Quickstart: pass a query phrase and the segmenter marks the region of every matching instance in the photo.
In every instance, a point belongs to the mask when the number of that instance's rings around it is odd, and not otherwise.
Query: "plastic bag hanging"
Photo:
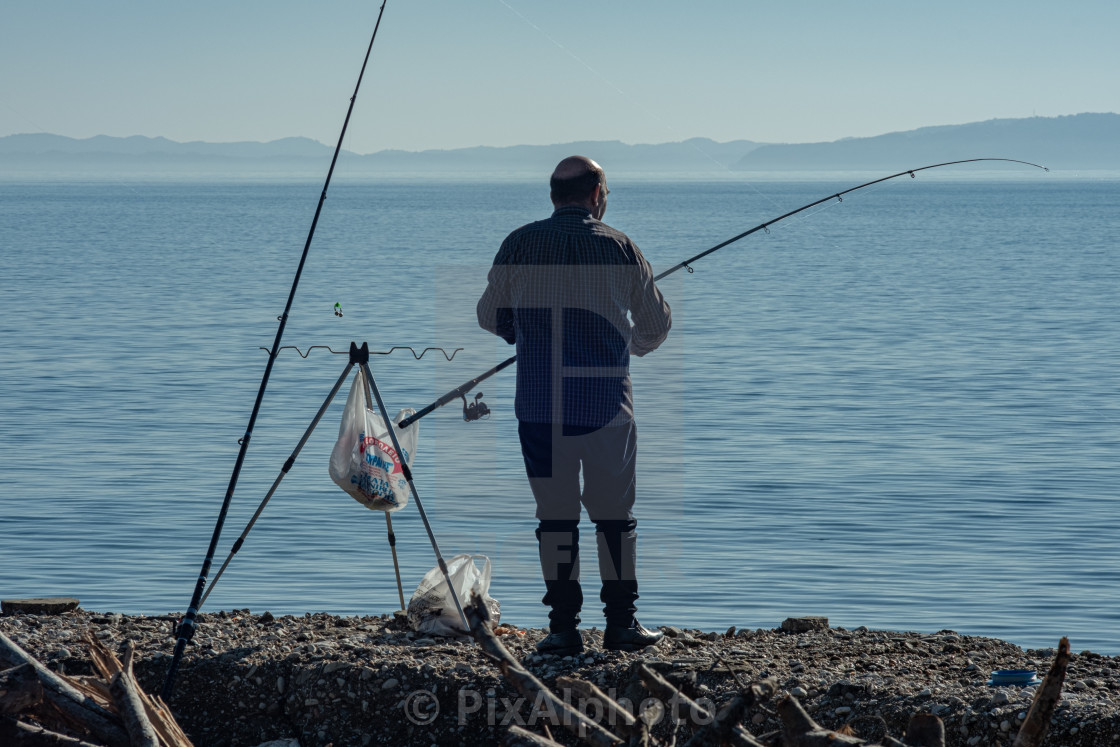
[[[332,481],[369,509],[394,512],[408,505],[409,489],[401,461],[411,468],[418,439],[418,421],[403,429],[397,429],[397,435],[403,454],[398,454],[392,444],[387,425],[378,413],[368,407],[367,384],[364,372],[358,369],[345,406],[338,437],[330,458],[329,470]],[[407,408],[400,411],[394,419],[396,423],[416,412],[413,408]]]

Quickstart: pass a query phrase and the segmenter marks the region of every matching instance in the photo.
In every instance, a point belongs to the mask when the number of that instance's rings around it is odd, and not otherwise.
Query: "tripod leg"
[[[388,536],[388,542],[391,550],[398,589],[401,612],[406,610],[404,595],[396,548],[396,538],[392,526],[390,514],[385,512]]]
[[[283,466],[280,473],[277,477],[240,536],[233,545],[231,551],[214,577],[198,605],[200,609],[220,579],[234,556],[241,548],[246,538],[267,504],[294,463],[299,454],[336,396],[355,363],[351,362],[346,368],[336,382],[334,386],[295,448]]]
[[[413,498],[436,556],[438,565],[451,591],[451,595],[455,602],[464,630],[469,632],[471,628],[463,610],[463,605],[456,592],[445,561],[440,552],[437,542],[415,486],[410,467],[403,459],[401,464]],[[367,362],[361,364],[366,377],[367,384],[370,388],[387,427],[394,448],[399,454],[403,454],[396,432],[396,426],[390,418],[379,392]]]

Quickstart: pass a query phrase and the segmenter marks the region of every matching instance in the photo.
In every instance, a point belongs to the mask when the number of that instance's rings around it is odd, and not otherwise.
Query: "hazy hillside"
[[[983,157],[1003,157],[1036,162],[1054,169],[1120,169],[1120,114],[1086,114],[1052,118],[1002,119],[961,125],[932,127],[865,138],[849,139],[823,143],[767,145],[754,150],[731,167],[736,170],[757,171],[801,170],[898,170],[934,162]]]
[[[124,173],[129,174],[296,175],[325,175],[334,148],[306,138],[291,138],[265,143],[178,143],[162,138],[135,137],[74,139],[45,133],[0,137],[0,174],[18,175]],[[721,144],[703,137],[682,142],[650,145],[628,145],[617,141],[583,142],[538,146],[483,147],[415,152],[388,150],[366,155],[343,151],[337,173],[344,175],[410,174],[435,173],[539,175],[543,171],[550,171],[562,157],[576,153],[590,154],[614,172],[691,172],[724,171],[760,144],[744,140]]]
[[[766,144],[745,140],[720,143],[702,137],[675,143],[627,145],[618,141],[577,142],[537,146],[483,147],[415,152],[387,150],[365,155],[343,152],[336,173],[344,177],[392,174],[508,175],[537,176],[550,170],[560,158],[575,153],[593,156],[615,175],[748,172],[856,170],[871,171],[898,170],[945,161],[986,157],[1009,158],[1036,162],[1056,170],[1120,169],[1120,114],[1104,113],[1045,118],[1009,119],[936,127],[824,143]],[[318,177],[325,175],[334,148],[306,138],[287,138],[266,143],[178,143],[165,138],[100,136],[81,140],[44,133],[0,137],[0,178],[96,177],[117,175],[247,177],[293,176]]]
[[[674,143],[628,145],[617,141],[587,141],[541,146],[481,147],[452,150],[431,150],[418,153],[388,150],[360,157],[363,165],[373,170],[383,169],[387,171],[496,172],[510,171],[537,174],[551,170],[561,158],[576,153],[591,156],[613,172],[687,172],[724,171],[762,144],[744,140],[720,143],[703,137]]]
[[[76,139],[44,133],[40,134],[21,134],[0,138],[0,154],[75,155],[81,156],[110,154],[143,157],[154,156],[247,158],[302,157],[321,157],[332,152],[327,146],[307,138],[291,137],[265,143],[257,142],[210,143],[199,141],[180,143],[161,137],[154,138],[139,136],[118,138],[101,135],[86,139]]]

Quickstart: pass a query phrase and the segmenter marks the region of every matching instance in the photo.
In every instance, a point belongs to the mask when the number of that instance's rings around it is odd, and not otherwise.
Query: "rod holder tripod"
[[[348,363],[302,436],[243,531],[233,545],[230,552],[198,604],[198,609],[202,606],[219,581],[235,555],[239,552],[251,530],[285,477],[291,469],[303,448],[329,408],[353,368],[357,366],[362,370],[366,383],[365,395],[367,406],[371,409],[376,401],[382,417],[388,425],[394,448],[401,453],[396,431],[401,425],[392,423],[384,406],[369,366],[371,351],[364,341],[361,347],[351,341]],[[402,463],[412,494],[437,557],[438,563],[446,578],[447,569],[414,485],[411,471],[406,463]],[[392,554],[401,612],[405,610],[406,606],[396,547],[396,538],[389,513],[385,512],[388,543]],[[462,614],[461,600],[456,599]],[[463,620],[466,626],[465,614]]]

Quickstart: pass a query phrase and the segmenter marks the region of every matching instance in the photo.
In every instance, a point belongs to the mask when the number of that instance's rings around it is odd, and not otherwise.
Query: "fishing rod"
[[[344,121],[325,181],[303,249],[283,314],[278,318],[279,324],[244,436],[238,441],[240,448],[211,540],[186,614],[177,627],[177,640],[172,660],[161,693],[163,700],[169,700],[178,667],[188,644],[195,633],[197,616],[209,572],[215,556],[221,533],[244,461],[274,363],[279,352],[280,344],[292,306],[301,275],[308,257],[311,244],[357,97],[382,18],[387,0],[383,0]]]
[[[770,226],[816,206],[835,199],[842,202],[844,195],[893,179],[907,175],[914,179],[917,172],[957,164],[987,161],[998,161],[1023,164],[1050,172],[1048,168],[1034,163],[1015,159],[999,158],[974,158],[940,163],[907,170],[869,181],[816,200],[756,226],[691,257],[656,275],[654,281],[658,281],[681,269],[687,269],[689,273],[693,272],[692,263],[748,236],[759,231],[768,231]],[[473,387],[516,362],[516,356],[512,356],[489,370],[444,395],[431,404],[400,422],[399,426],[404,427],[444,405],[458,398],[462,398],[464,402],[464,420],[478,419],[467,414],[469,409],[466,403],[466,395]]]

